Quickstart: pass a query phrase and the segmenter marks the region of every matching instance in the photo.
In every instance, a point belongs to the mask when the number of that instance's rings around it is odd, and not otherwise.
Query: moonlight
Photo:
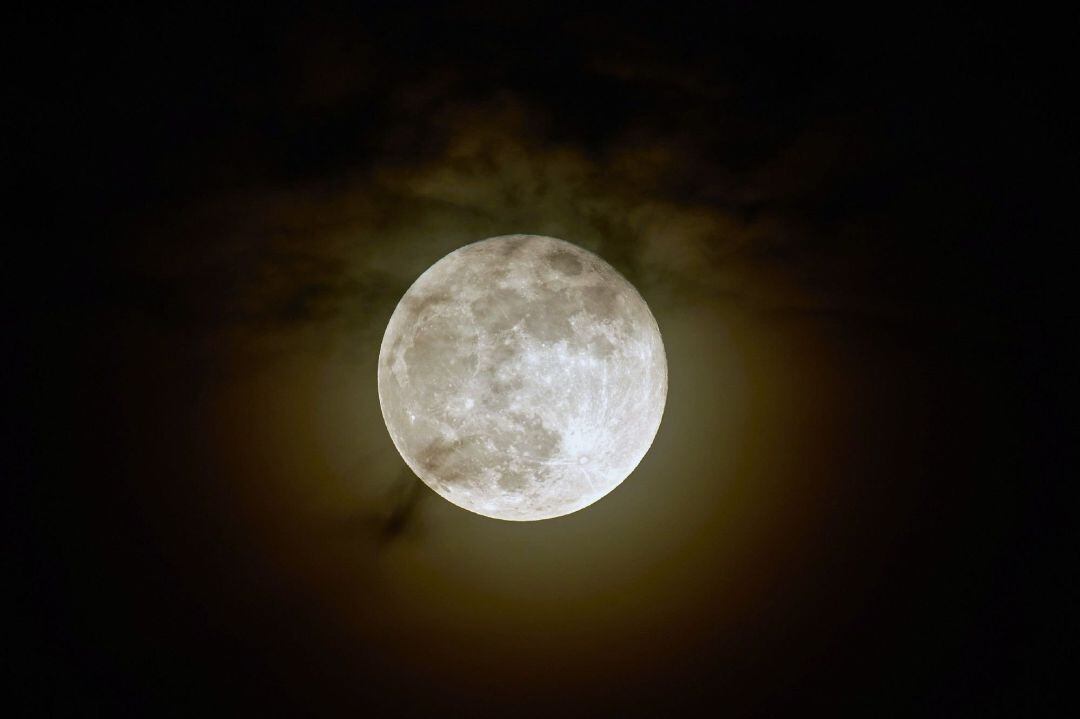
[[[392,440],[406,463],[429,487],[454,504],[481,515],[508,520],[538,520],[561,516],[585,508],[613,490],[632,472],[649,449],[661,421],[667,394],[667,364],[658,326],[645,301],[628,281],[598,256],[561,240],[543,236],[515,235],[492,238],[460,248],[433,264],[407,291],[393,312],[382,342],[378,367],[378,390],[383,416]]]

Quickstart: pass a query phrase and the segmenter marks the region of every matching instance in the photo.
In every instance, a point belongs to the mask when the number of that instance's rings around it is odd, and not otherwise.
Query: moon
[[[460,507],[491,518],[522,521],[556,518],[587,507],[612,491],[635,469],[650,447],[661,422],[667,395],[667,363],[659,328],[647,304],[633,286],[603,259],[568,242],[545,236],[511,235],[491,238],[459,248],[436,262],[409,288],[393,312],[382,341],[378,366],[378,390],[382,413],[392,441],[409,467],[435,492]]]

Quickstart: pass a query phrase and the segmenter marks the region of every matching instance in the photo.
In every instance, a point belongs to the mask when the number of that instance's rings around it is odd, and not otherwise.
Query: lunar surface
[[[508,520],[541,520],[579,511],[612,491],[632,472],[649,449],[661,421],[667,390],[666,357],[656,320],[635,288],[600,257],[550,236],[513,235],[492,238],[460,248],[435,263],[415,281],[395,309],[382,341],[378,369],[378,389],[383,416],[393,441],[406,463],[427,485],[450,502],[481,515]]]

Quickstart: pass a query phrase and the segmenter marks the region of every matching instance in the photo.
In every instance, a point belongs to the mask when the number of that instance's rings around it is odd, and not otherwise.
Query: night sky
[[[1020,716],[1061,712],[1063,696],[1055,690],[1077,596],[1063,564],[1047,571],[1068,506],[1052,492],[1066,478],[1065,365],[1050,339],[1066,322],[1051,177],[1064,168],[1064,25],[1054,18],[879,9],[856,16],[740,5],[690,13],[667,3],[558,10],[543,4],[450,2],[317,7],[52,12],[41,8],[14,25],[20,77],[9,92],[10,197],[30,220],[5,268],[12,346],[7,352],[5,568],[16,584],[6,672],[18,682],[13,715],[196,716],[214,711],[317,716],[771,716],[822,711],[861,714]],[[471,515],[438,497],[406,468],[382,423],[375,380],[379,343],[395,304],[421,271],[462,244],[509,233],[551,234],[599,254],[637,286],[659,323],[670,364],[667,410],[652,448],[636,471],[608,497],[573,515],[530,524]]]

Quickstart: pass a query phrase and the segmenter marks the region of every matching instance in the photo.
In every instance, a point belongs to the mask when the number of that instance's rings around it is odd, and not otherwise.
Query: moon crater
[[[601,258],[560,239],[512,234],[461,247],[435,263],[410,287],[393,313],[382,341],[378,369],[378,389],[384,419],[394,444],[410,468],[431,488],[456,505],[485,516],[510,520],[537,520],[561,516],[586,507],[610,492],[630,474],[648,450],[661,421],[667,392],[667,365],[659,330],[650,310],[634,287]]]

